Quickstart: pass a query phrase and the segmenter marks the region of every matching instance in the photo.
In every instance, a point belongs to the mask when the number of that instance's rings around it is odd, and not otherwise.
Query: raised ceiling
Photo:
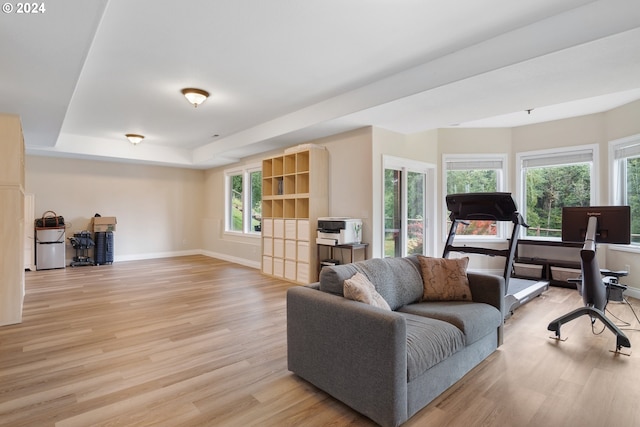
[[[640,99],[640,3],[636,0],[539,0],[532,2],[505,0],[307,0],[188,0],[177,2],[150,0],[59,0],[44,3],[46,10],[38,14],[3,13],[0,17],[0,112],[21,115],[28,154],[151,163],[203,169],[232,163],[241,158],[363,126],[376,126],[406,134],[454,125],[466,127],[508,127],[599,112]],[[211,97],[196,110],[179,93],[184,86],[209,90]],[[146,135],[142,143],[133,147],[124,136],[127,132]]]

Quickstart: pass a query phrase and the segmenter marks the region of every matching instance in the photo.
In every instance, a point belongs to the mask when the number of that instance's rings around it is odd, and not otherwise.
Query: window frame
[[[448,163],[454,163],[467,164],[474,167],[458,169],[456,170],[482,170],[491,169],[497,171],[495,192],[503,192],[507,191],[508,162],[508,157],[506,153],[481,153],[477,154],[442,154],[442,209],[442,241],[446,242],[450,229],[448,222],[448,211],[445,201],[447,194],[447,173],[449,170]],[[497,232],[496,236],[486,235],[477,236],[457,234],[456,241],[463,242],[499,242],[506,241],[510,236],[508,226],[503,220],[497,223]],[[483,168],[479,166],[493,162],[500,162],[501,168]]]
[[[586,144],[581,145],[562,147],[550,149],[528,151],[516,153],[516,193],[519,211],[527,224],[525,175],[527,168],[523,166],[524,162],[531,162],[540,163],[539,167],[546,167],[567,165],[584,163],[586,162],[576,161],[567,162],[571,157],[578,158],[590,152],[591,159],[590,174],[590,205],[597,205],[599,198],[599,172],[600,168],[599,159],[599,144]],[[519,238],[534,240],[544,240],[561,241],[560,237],[548,237],[526,236],[526,227],[522,227]]]
[[[224,171],[225,179],[225,228],[224,233],[232,235],[240,235],[257,238],[261,238],[261,231],[255,231],[251,225],[252,213],[251,204],[252,184],[251,175],[256,172],[262,173],[262,167],[261,163],[253,163],[240,168],[229,169]],[[232,194],[231,193],[231,181],[233,176],[242,176],[242,185],[243,187],[242,202],[243,209],[242,214],[242,230],[235,230],[231,229],[232,222],[231,207]]]
[[[626,160],[634,158],[640,158],[640,134],[636,134],[630,136],[610,141],[608,146],[609,150],[609,168],[610,174],[609,203],[612,205],[620,205],[629,204],[626,200],[626,191],[627,187],[626,174]],[[640,243],[632,243],[628,245],[609,245],[617,249],[640,253]],[[618,152],[627,150],[627,155]],[[625,162],[624,167],[621,166],[623,161]]]

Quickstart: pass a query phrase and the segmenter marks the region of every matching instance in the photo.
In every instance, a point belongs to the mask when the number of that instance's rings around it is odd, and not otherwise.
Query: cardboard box
[[[101,217],[92,217],[92,227],[94,232],[100,232],[115,231],[117,222],[116,217]]]

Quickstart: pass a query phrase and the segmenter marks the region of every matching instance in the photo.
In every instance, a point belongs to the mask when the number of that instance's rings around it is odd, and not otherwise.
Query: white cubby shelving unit
[[[327,216],[328,210],[328,152],[322,147],[312,147],[264,159],[262,163],[262,273],[301,284],[307,284],[317,280],[316,245],[310,240],[315,238],[318,217]]]

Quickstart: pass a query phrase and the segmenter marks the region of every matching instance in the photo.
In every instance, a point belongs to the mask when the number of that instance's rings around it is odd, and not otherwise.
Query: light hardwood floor
[[[84,267],[26,273],[26,293],[23,324],[0,327],[0,426],[241,426],[369,426],[373,423],[289,372],[286,367],[285,293],[290,284],[261,275],[257,270],[202,256],[192,256],[154,260],[116,263],[110,266]],[[505,344],[469,374],[407,422],[404,426],[549,426],[640,426],[640,332],[627,332],[634,350],[629,357],[608,352],[615,347],[615,337],[608,331],[593,336],[588,318],[580,318],[561,327],[567,342],[551,341],[546,327],[549,321],[581,305],[576,291],[556,287],[517,310],[505,325]],[[639,327],[627,305],[610,303],[611,312]]]

